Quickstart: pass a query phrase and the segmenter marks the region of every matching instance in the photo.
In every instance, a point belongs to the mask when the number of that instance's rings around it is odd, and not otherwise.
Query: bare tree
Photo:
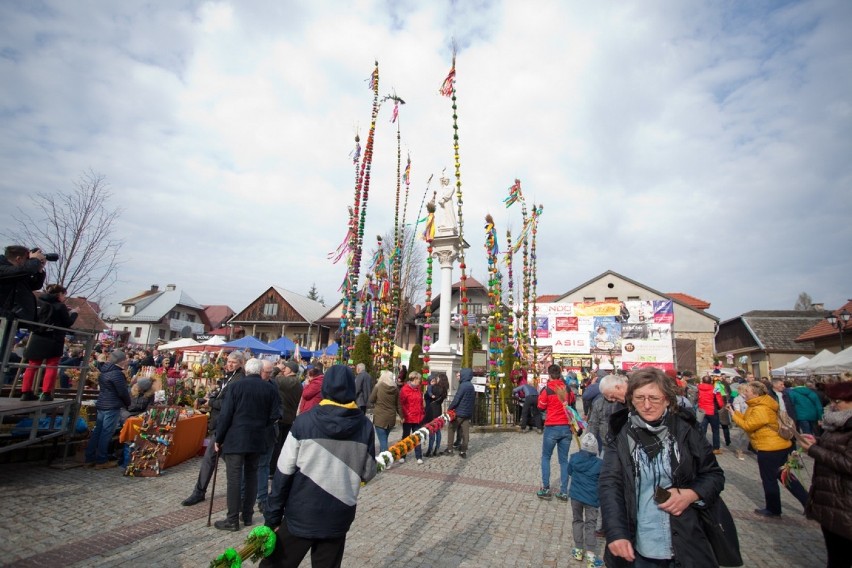
[[[396,336],[393,340],[398,344],[403,324],[411,308],[422,295],[425,289],[426,267],[426,253],[424,243],[414,236],[414,228],[410,226],[405,226],[402,231],[401,242],[400,311],[396,326]],[[393,231],[389,231],[382,237],[382,246],[385,259],[397,259],[393,257],[394,237]]]
[[[67,288],[69,296],[76,295],[98,300],[106,294],[116,282],[120,251],[125,241],[114,238],[115,224],[121,209],[110,207],[108,203],[112,195],[103,175],[90,170],[81,175],[70,192],[53,194],[42,192],[31,196],[31,213],[20,209],[14,218],[18,225],[13,233],[5,233],[6,237],[27,246],[41,248],[44,253],[58,253],[59,261],[47,263],[47,282],[61,284]]]
[[[812,297],[806,292],[800,293],[794,306],[794,310],[799,311],[813,311],[814,309]]]

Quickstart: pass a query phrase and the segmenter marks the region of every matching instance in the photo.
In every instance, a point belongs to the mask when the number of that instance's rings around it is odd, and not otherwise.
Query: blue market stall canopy
[[[336,341],[328,346],[323,350],[318,353],[329,356],[336,356],[339,350],[339,346]]]
[[[286,337],[282,337],[269,343],[268,347],[273,349],[282,356],[290,358],[289,357],[293,356],[297,345],[291,340]],[[299,346],[299,357],[306,359],[310,359],[314,354],[314,352]]]
[[[258,339],[252,336],[246,336],[237,340],[222,344],[220,348],[249,349],[255,353],[279,353],[278,349],[264,343]]]

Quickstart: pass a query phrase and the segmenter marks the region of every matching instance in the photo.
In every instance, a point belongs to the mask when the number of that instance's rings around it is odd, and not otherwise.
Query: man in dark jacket
[[[0,256],[0,317],[15,318],[33,321],[36,316],[36,300],[32,292],[40,289],[44,283],[46,275],[44,270],[45,256],[39,251],[31,252],[25,247],[17,245],[6,246],[4,255]]]
[[[322,400],[316,408],[297,417],[282,450],[265,514],[266,526],[279,527],[275,553],[261,561],[260,567],[297,567],[310,550],[312,566],[341,566],[346,535],[354,519],[361,484],[370,481],[377,473],[375,454],[375,434],[372,424],[355,403],[354,373],[348,366],[334,365],[325,373],[322,388]]]
[[[280,372],[275,378],[281,402],[282,416],[278,424],[278,437],[270,462],[274,471],[283,445],[295,419],[303,389],[301,382],[298,377],[299,367],[295,361],[287,361]]]
[[[124,372],[127,362],[126,354],[120,350],[113,350],[108,357],[108,361],[102,364],[98,381],[99,393],[95,406],[97,410],[96,425],[90,436],[85,453],[86,466],[101,469],[116,467],[119,462],[112,460],[107,460],[108,447],[118,425],[121,411],[129,406],[131,401]]]
[[[356,404],[365,414],[373,385],[373,379],[367,371],[364,363],[358,363],[356,366],[355,386],[356,390]]]
[[[770,394],[776,397],[776,399],[779,404],[779,410],[787,413],[792,420],[796,422],[797,418],[795,405],[785,387],[783,379],[777,378],[771,380],[772,390]]]
[[[215,434],[215,452],[221,452],[227,467],[227,517],[214,523],[215,528],[222,530],[238,531],[240,527],[239,520],[241,511],[245,526],[252,526],[254,501],[257,493],[257,471],[260,458],[267,451],[272,440],[267,434],[280,417],[281,413],[277,389],[260,374],[266,372],[271,376],[271,363],[268,371],[264,371],[264,362],[258,359],[250,359],[245,365],[246,377],[230,386],[226,394],[217,420]],[[245,486],[241,496],[241,485],[244,480]]]
[[[447,410],[455,410],[456,414],[455,420],[450,423],[450,433],[448,441],[448,448],[444,453],[447,455],[453,455],[453,450],[451,444],[456,436],[456,431],[460,429],[461,433],[461,443],[459,447],[459,456],[466,459],[469,442],[470,419],[471,419],[474,411],[475,397],[475,390],[472,383],[473,371],[469,368],[462,368],[459,373],[459,385],[453,400]]]
[[[221,379],[219,389],[211,391],[208,401],[209,410],[207,447],[201,463],[198,479],[191,495],[181,503],[185,506],[195,505],[205,500],[206,491],[214,471],[217,466],[217,454],[215,450],[215,433],[216,422],[223,404],[224,396],[230,386],[243,378],[243,367],[245,360],[244,355],[236,350],[228,355],[225,366],[225,377]]]

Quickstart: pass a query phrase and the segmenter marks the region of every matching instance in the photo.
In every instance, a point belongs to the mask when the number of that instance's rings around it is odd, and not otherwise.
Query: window
[[[618,297],[605,297],[605,301],[618,301]]]
[[[129,330],[130,329],[126,326],[124,326],[123,329],[124,332],[128,332]]]
[[[142,329],[141,327],[136,327],[134,332],[134,336],[135,338],[139,338],[141,337]]]
[[[169,337],[170,341],[171,340],[177,339],[178,335],[178,332],[176,331],[171,331]]]
[[[587,302],[588,303],[597,301],[595,297],[584,297],[583,300],[583,302]]]
[[[196,320],[196,316],[193,314],[187,314],[186,317],[187,321],[192,322],[194,323]]]
[[[479,315],[483,314],[483,304],[479,303],[475,303],[473,304],[469,304],[468,311],[468,315]],[[459,308],[460,313],[461,308]]]
[[[130,305],[124,305],[123,308],[124,313],[130,313],[132,308],[132,306]]]
[[[165,339],[165,331],[164,329],[160,329],[158,332],[158,338],[161,339]]]
[[[180,312],[176,310],[174,310],[170,312],[170,318],[175,319],[180,319]]]
[[[278,316],[278,303],[265,303],[263,309],[263,315],[268,316]]]
[[[640,300],[639,296],[628,296],[627,299],[629,301],[638,301]]]

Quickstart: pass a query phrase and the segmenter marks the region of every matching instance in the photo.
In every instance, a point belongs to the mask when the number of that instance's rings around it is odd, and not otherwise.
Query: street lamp
[[[838,330],[840,341],[840,350],[844,351],[844,328],[852,316],[845,308],[836,315],[832,312],[825,316],[825,318],[830,325]]]

